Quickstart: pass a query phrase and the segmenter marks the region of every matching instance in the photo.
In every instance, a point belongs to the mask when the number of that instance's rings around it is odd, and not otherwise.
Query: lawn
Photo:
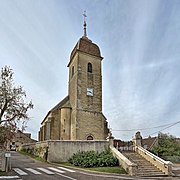
[[[7,174],[7,172],[4,172],[0,171],[0,176],[6,176]]]
[[[87,170],[101,172],[110,173],[123,174],[127,174],[125,170],[120,166],[108,167],[99,167],[87,168],[83,168],[76,166],[73,165],[69,163],[59,163],[66,166],[68,166],[78,168],[83,170]]]
[[[111,173],[122,174],[126,174],[125,170],[121,167],[119,166],[115,166],[113,167],[98,167],[90,168],[86,168],[84,169],[95,171],[102,172]]]

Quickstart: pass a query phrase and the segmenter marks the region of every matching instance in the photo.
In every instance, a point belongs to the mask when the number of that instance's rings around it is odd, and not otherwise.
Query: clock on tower
[[[87,96],[93,96],[93,88],[87,88]]]

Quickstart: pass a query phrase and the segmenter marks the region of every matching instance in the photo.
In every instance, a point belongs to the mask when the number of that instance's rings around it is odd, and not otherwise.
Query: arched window
[[[87,135],[87,140],[93,140],[93,138],[90,134],[88,137]]]
[[[88,72],[91,73],[92,73],[92,64],[90,63],[88,63]]]
[[[74,65],[72,68],[72,78],[74,74]]]

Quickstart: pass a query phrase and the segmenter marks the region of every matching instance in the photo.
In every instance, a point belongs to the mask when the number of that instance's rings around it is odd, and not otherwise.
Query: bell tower
[[[68,65],[69,71],[69,85],[68,89],[69,95],[69,101],[72,109],[71,114],[71,140],[81,139],[83,140],[87,139],[91,140],[96,139],[102,140],[106,138],[108,133],[107,124],[106,120],[102,112],[102,80],[101,67],[102,59],[99,47],[95,44],[87,37],[86,26],[86,15],[84,12],[84,34],[79,40],[72,51],[70,56],[70,60]]]

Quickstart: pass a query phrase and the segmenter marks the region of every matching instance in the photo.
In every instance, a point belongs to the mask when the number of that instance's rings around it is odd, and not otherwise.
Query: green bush
[[[118,165],[118,161],[117,158],[114,157],[110,151],[105,151],[100,153],[93,151],[82,151],[73,155],[69,160],[70,163],[76,166],[85,167],[85,168],[90,167],[101,167],[114,166]]]
[[[163,156],[162,158],[167,161],[170,161],[174,163],[180,163],[180,156]]]
[[[34,151],[34,148],[26,148],[28,149],[24,148],[21,148],[21,152],[27,153],[33,155]]]
[[[167,134],[159,133],[158,136],[158,143],[157,145],[153,147],[152,152],[153,153],[159,156],[159,157],[174,156],[180,156],[180,143],[177,142],[175,137],[171,135]]]

